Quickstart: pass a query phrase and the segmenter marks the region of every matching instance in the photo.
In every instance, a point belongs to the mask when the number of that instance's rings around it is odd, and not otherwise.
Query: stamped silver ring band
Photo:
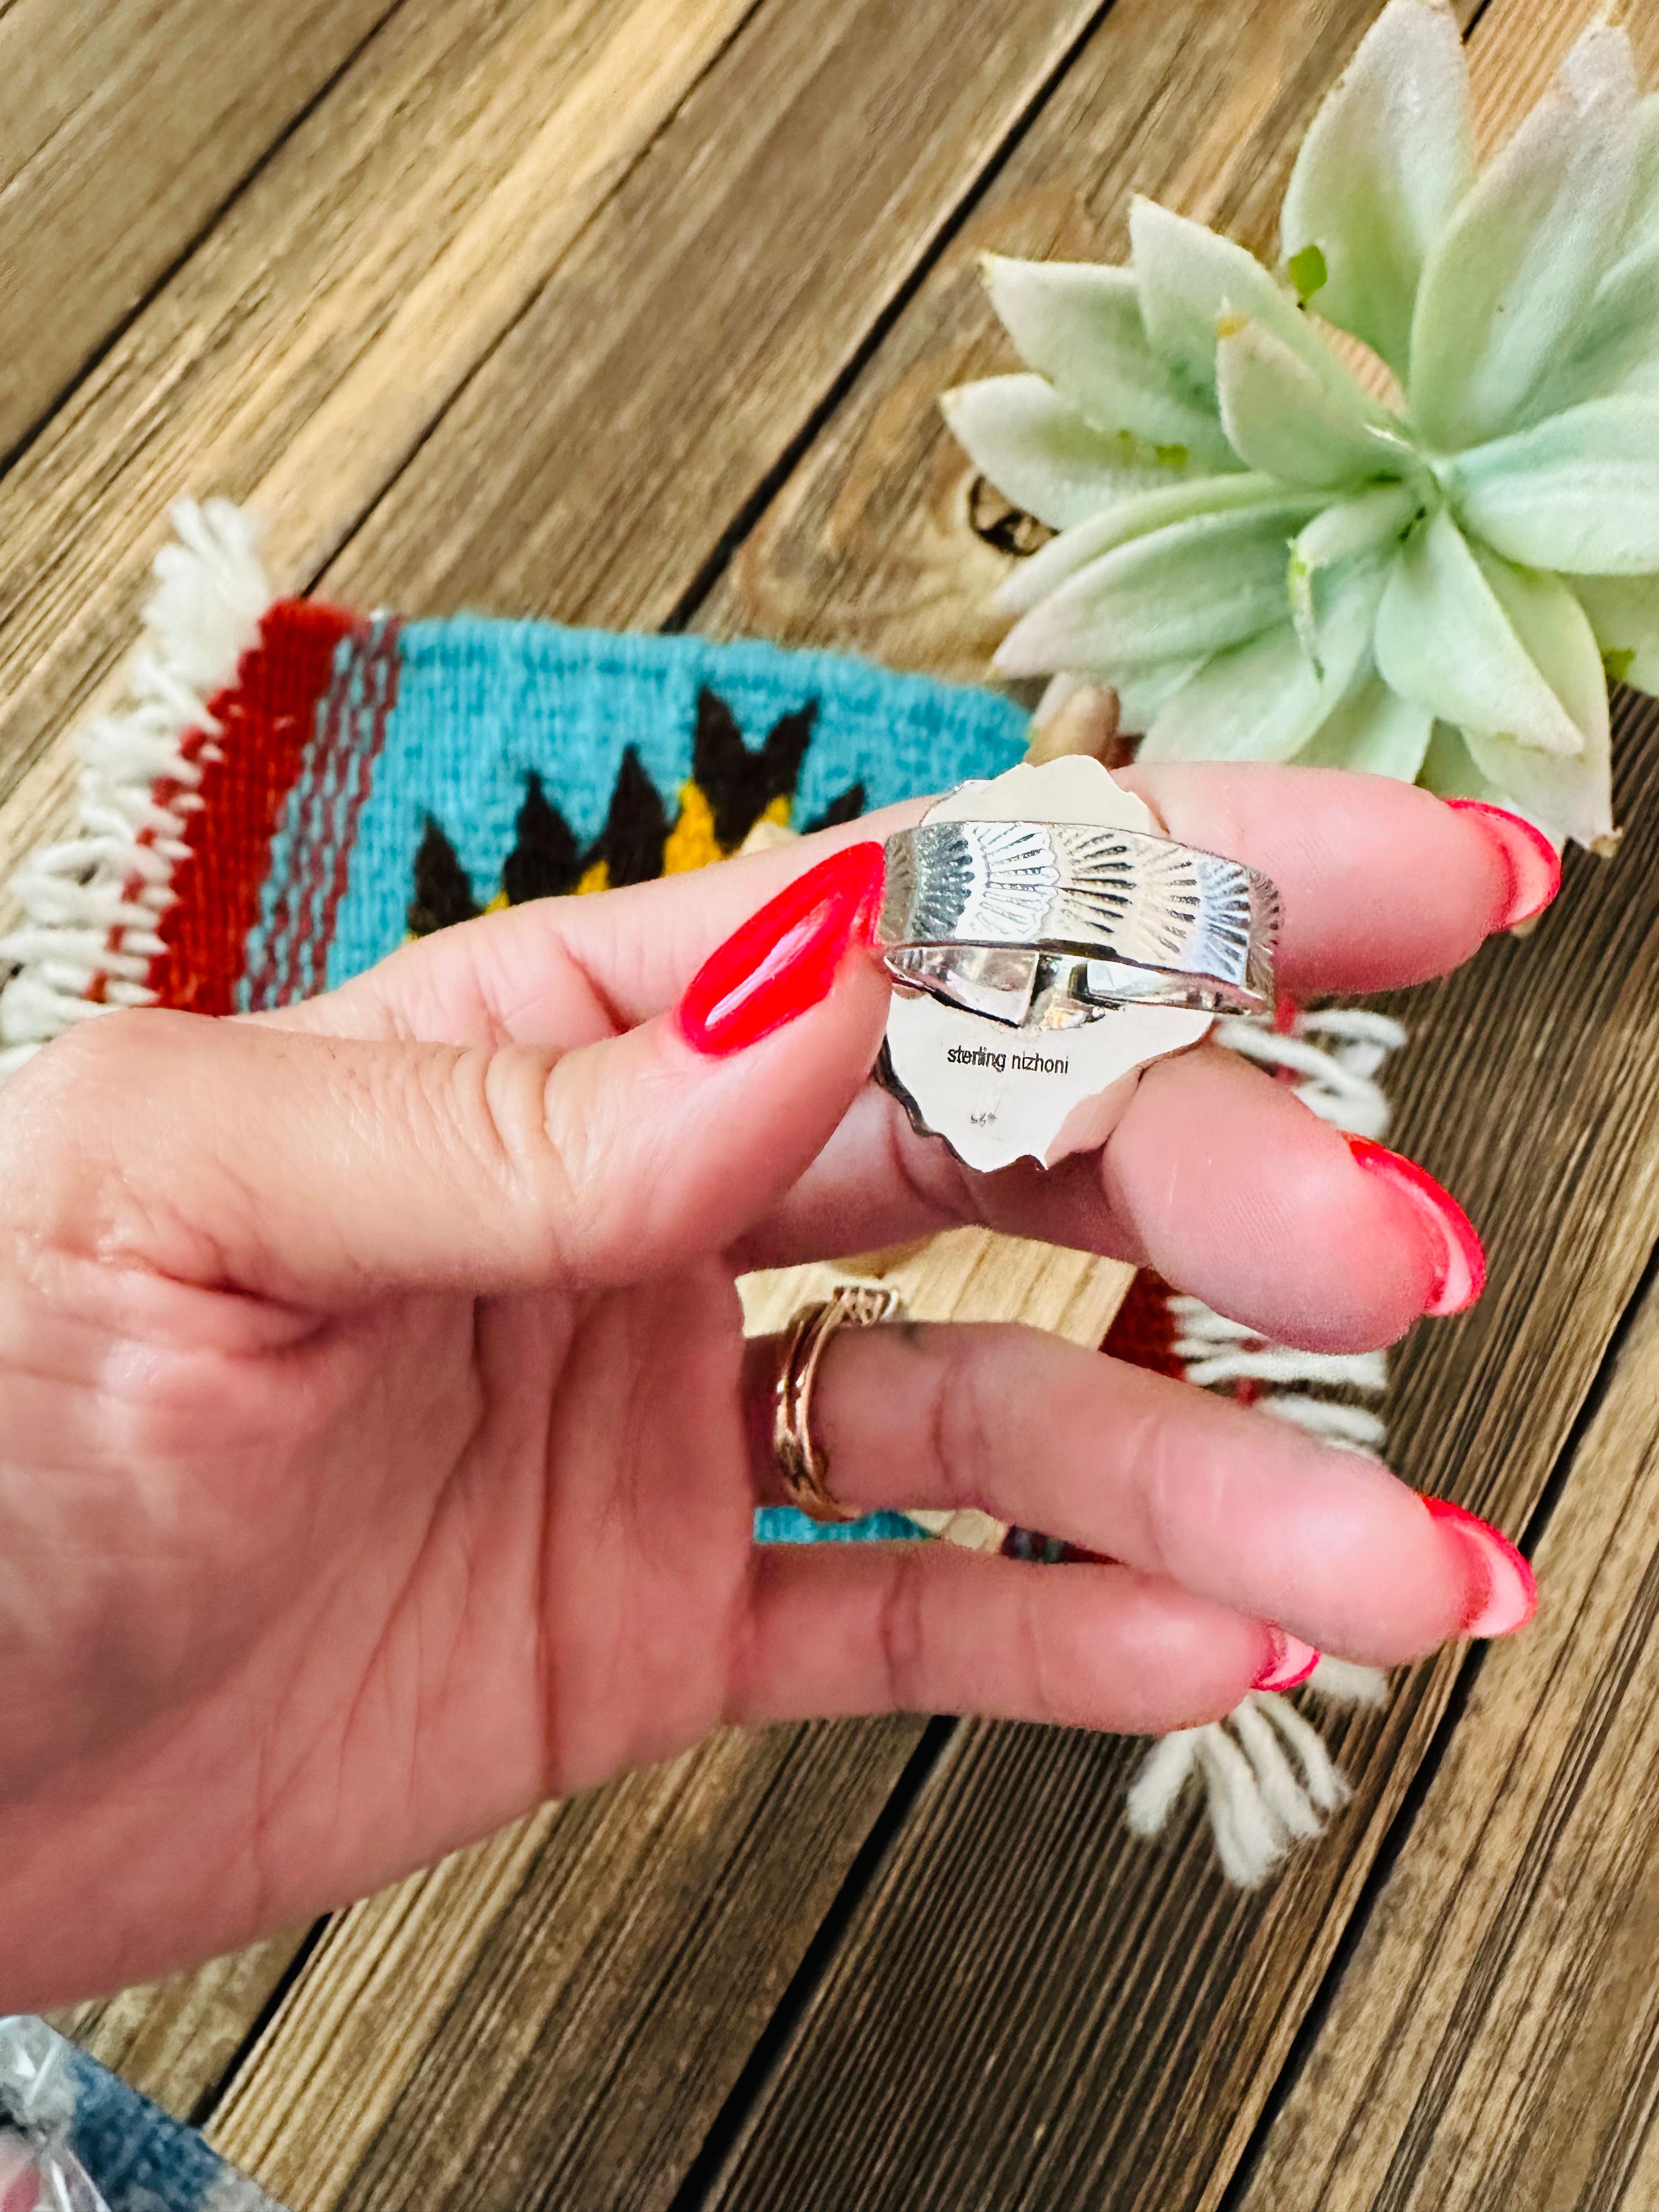
[[[1273,1006],[1273,962],[1280,920],[1279,894],[1269,878],[1237,862],[1146,832],[1075,823],[945,819],[924,823],[886,840],[886,880],[877,941],[896,981],[1012,1026],[1071,1027],[1132,1003],[1217,1012],[1260,1012]]]

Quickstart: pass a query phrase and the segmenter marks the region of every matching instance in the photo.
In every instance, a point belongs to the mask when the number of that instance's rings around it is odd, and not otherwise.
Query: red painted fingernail
[[[1455,810],[1468,813],[1481,827],[1502,854],[1509,882],[1508,902],[1493,927],[1508,929],[1541,913],[1557,896],[1561,882],[1561,860],[1554,846],[1543,832],[1522,817],[1481,800],[1457,798],[1445,803]]]
[[[1461,1631],[1467,1637],[1489,1638],[1516,1632],[1531,1619],[1537,1604],[1537,1583],[1528,1562],[1499,1530],[1449,1500],[1425,1496],[1422,1501],[1431,1516],[1447,1528],[1457,1542],[1465,1569],[1468,1595]]]
[[[1407,1197],[1436,1242],[1438,1266],[1424,1312],[1439,1318],[1463,1311],[1480,1296],[1486,1279],[1486,1258],[1479,1234],[1457,1201],[1418,1164],[1367,1139],[1347,1134],[1346,1140],[1358,1164]]]
[[[1254,1692],[1285,1692],[1309,1679],[1318,1663],[1321,1655],[1316,1648],[1291,1637],[1276,1626],[1269,1626],[1270,1651],[1267,1663],[1250,1686]]]
[[[848,947],[871,940],[884,887],[884,848],[868,841],[845,848],[806,872],[747,921],[711,955],[688,986],[676,1014],[682,1033],[697,1053],[722,1057],[751,1044],[802,1014],[827,996]]]

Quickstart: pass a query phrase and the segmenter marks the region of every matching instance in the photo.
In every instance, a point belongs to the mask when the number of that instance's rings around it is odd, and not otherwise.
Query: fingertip
[[[1140,1260],[1222,1314],[1260,1329],[1269,1339],[1314,1352],[1364,1352],[1395,1340],[1423,1314],[1444,1273],[1443,1243],[1403,1193],[1359,1170],[1343,1135],[1280,1085],[1229,1053],[1206,1048],[1149,1069],[1103,1158],[1103,1186],[1115,1218],[1134,1227]]]
[[[1486,1286],[1486,1266],[1483,1244],[1468,1215],[1442,1184],[1415,1163],[1370,1139],[1348,1133],[1346,1139],[1352,1155],[1362,1171],[1402,1200],[1429,1252],[1431,1275],[1419,1310],[1430,1317],[1448,1317],[1463,1312],[1478,1300]]]
[[[1561,855],[1553,842],[1538,826],[1509,810],[1478,799],[1454,797],[1444,802],[1451,811],[1465,815],[1494,852],[1505,890],[1494,910],[1493,931],[1510,929],[1536,918],[1551,903],[1559,890],[1562,875]]]
[[[1528,1561],[1501,1531],[1447,1498],[1425,1496],[1421,1503],[1456,1553],[1464,1583],[1464,1602],[1457,1630],[1469,1638],[1488,1639],[1516,1632],[1531,1620],[1538,1603],[1537,1581]]]
[[[1073,1683],[1066,1710],[1054,1715],[1062,1722],[1133,1734],[1162,1734],[1220,1720],[1237,1707],[1275,1657],[1274,1632],[1262,1623],[1164,1579],[1121,1565],[1079,1565],[1029,1570],[1047,1581],[1063,1578],[1076,1607],[1072,1621]],[[1060,1618],[1057,1607],[1050,1616],[1056,1630]]]

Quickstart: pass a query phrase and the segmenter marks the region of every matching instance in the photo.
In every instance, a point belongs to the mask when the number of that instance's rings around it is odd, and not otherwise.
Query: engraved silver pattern
[[[1068,969],[1065,988],[1080,1012],[1146,1001],[1210,1010],[1261,1012],[1273,1005],[1273,962],[1280,921],[1279,895],[1270,879],[1237,862],[1148,833],[1084,823],[947,819],[924,823],[887,840],[885,894],[877,938],[898,979],[961,1003],[938,957],[921,957],[923,947],[1007,947],[1088,963]]]

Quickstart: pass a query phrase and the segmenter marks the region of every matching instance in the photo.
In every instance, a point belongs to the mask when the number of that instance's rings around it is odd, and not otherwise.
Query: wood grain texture
[[[279,590],[307,585],[545,278],[551,264],[649,143],[742,19],[751,0],[407,0],[0,483],[0,872],[67,820],[75,774],[68,725],[90,701],[112,697],[171,500],[185,490],[246,499],[270,520],[265,557]]]
[[[189,2118],[224,2081],[251,2030],[290,1968],[306,1939],[304,1930],[269,1938],[241,1953],[217,1960],[191,1972],[74,2007],[52,2017],[54,2025],[104,2064],[176,2117]]]
[[[890,301],[1089,21],[1099,0],[1013,0],[976,14],[969,36],[954,0],[774,1],[704,77],[643,165],[622,183],[512,332],[324,579],[347,599],[373,592],[429,613],[476,605],[574,621],[653,627],[672,617]]]
[[[1659,1766],[1659,1293],[1650,1289],[1535,1559],[1546,1601],[1529,1635],[1485,1654],[1465,1712],[1343,1979],[1317,2043],[1271,2132],[1238,2212],[1565,2211],[1659,2203],[1652,2124],[1659,2088],[1659,1819],[1652,1780]]]
[[[0,453],[9,450],[35,424],[81,368],[191,245],[220,207],[398,0],[18,0],[0,14]]]
[[[312,1957],[211,2124],[210,2138],[296,2212],[411,2204],[627,2209],[665,2206],[797,1964],[796,1927],[811,1931],[829,1908],[845,1864],[910,1756],[917,1725],[897,1722],[860,1729],[800,1729],[719,1735],[668,1768],[644,1771],[535,1820],[340,1917]]]

